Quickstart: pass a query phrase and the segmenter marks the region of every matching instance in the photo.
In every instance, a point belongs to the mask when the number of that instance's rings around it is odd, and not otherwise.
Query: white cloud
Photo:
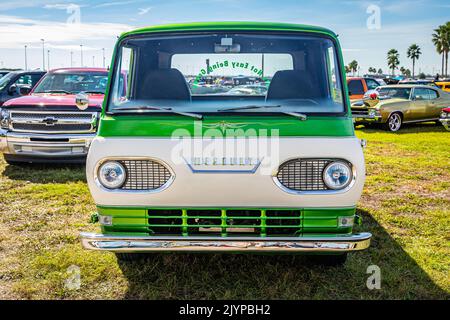
[[[144,15],[148,13],[152,8],[153,7],[149,7],[145,8],[139,8],[138,16],[139,15]]]
[[[90,23],[70,24],[61,22],[49,21],[42,21],[22,18],[14,16],[1,15],[0,18],[0,48],[17,48],[29,43],[31,45],[39,43],[41,38],[44,38],[46,42],[56,45],[68,45],[81,43],[87,39],[92,40],[109,39],[114,38],[123,32],[132,29],[133,27],[125,24],[111,23]]]
[[[143,0],[127,0],[129,1],[124,1],[108,2],[99,4],[93,7],[96,8],[107,7],[116,6],[120,6],[140,2]]]

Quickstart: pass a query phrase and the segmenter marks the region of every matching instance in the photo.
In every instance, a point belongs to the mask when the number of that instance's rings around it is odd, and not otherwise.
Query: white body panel
[[[88,184],[92,195],[97,205],[130,207],[135,206],[158,207],[238,207],[275,208],[292,207],[299,208],[350,207],[355,206],[361,195],[365,177],[365,169],[363,153],[359,140],[355,137],[344,138],[322,137],[305,138],[291,137],[279,137],[279,154],[277,163],[272,164],[271,170],[263,170],[262,166],[258,167],[255,172],[225,173],[194,173],[185,161],[174,160],[172,153],[178,142],[167,138],[107,138],[97,137],[93,141],[89,151],[86,168]],[[352,163],[356,174],[356,179],[352,187],[348,190],[340,193],[298,194],[287,193],[278,187],[273,180],[272,175],[283,162],[295,158],[323,158],[344,159]],[[167,164],[175,174],[175,179],[168,188],[159,192],[136,192],[110,191],[100,188],[94,178],[94,172],[99,161],[112,157],[116,158],[139,157],[147,157],[160,160]]]

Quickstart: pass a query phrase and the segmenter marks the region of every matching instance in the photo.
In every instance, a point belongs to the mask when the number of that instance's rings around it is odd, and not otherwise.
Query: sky
[[[119,0],[78,1],[50,0],[36,0],[20,1],[0,0],[0,68],[25,68],[25,44],[27,48],[27,64],[29,69],[42,68],[43,60],[42,44],[44,43],[46,69],[50,58],[50,68],[81,66],[81,52],[83,52],[83,66],[103,67],[103,47],[105,54],[105,65],[110,64],[113,47],[117,38],[121,33],[138,27],[162,24],[201,21],[253,21],[284,22],[317,25],[331,29],[338,34],[346,64],[355,59],[360,65],[360,75],[366,73],[369,67],[381,68],[384,72],[388,72],[386,56],[389,49],[394,48],[400,52],[400,66],[411,69],[412,61],[406,57],[406,49],[415,42],[422,48],[422,54],[416,64],[416,75],[419,71],[431,74],[440,73],[441,59],[431,41],[432,30],[450,20],[450,0],[382,0],[378,1],[352,0],[316,0],[312,1],[294,0]]]

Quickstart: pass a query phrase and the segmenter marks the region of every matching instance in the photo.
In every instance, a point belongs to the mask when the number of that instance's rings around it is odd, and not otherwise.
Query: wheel
[[[393,132],[399,131],[402,125],[402,118],[401,114],[396,112],[397,113],[392,113],[389,117],[385,125],[386,130]]]
[[[347,257],[347,253],[343,253],[345,254],[329,255],[321,255],[311,256],[311,262],[318,265],[331,266],[342,266],[346,261]]]

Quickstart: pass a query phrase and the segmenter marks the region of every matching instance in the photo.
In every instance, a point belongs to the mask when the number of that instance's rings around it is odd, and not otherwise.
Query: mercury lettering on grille
[[[154,190],[159,188],[166,184],[172,176],[170,171],[166,167],[159,163],[155,161],[149,160],[122,160],[121,163],[125,166],[127,173],[127,178],[125,183],[121,189],[128,190]]]
[[[330,160],[316,159],[295,159],[284,163],[280,167],[277,178],[283,186],[289,189],[299,191],[305,191],[326,190],[328,189],[324,183],[322,177],[323,171],[327,164],[331,162]]]

